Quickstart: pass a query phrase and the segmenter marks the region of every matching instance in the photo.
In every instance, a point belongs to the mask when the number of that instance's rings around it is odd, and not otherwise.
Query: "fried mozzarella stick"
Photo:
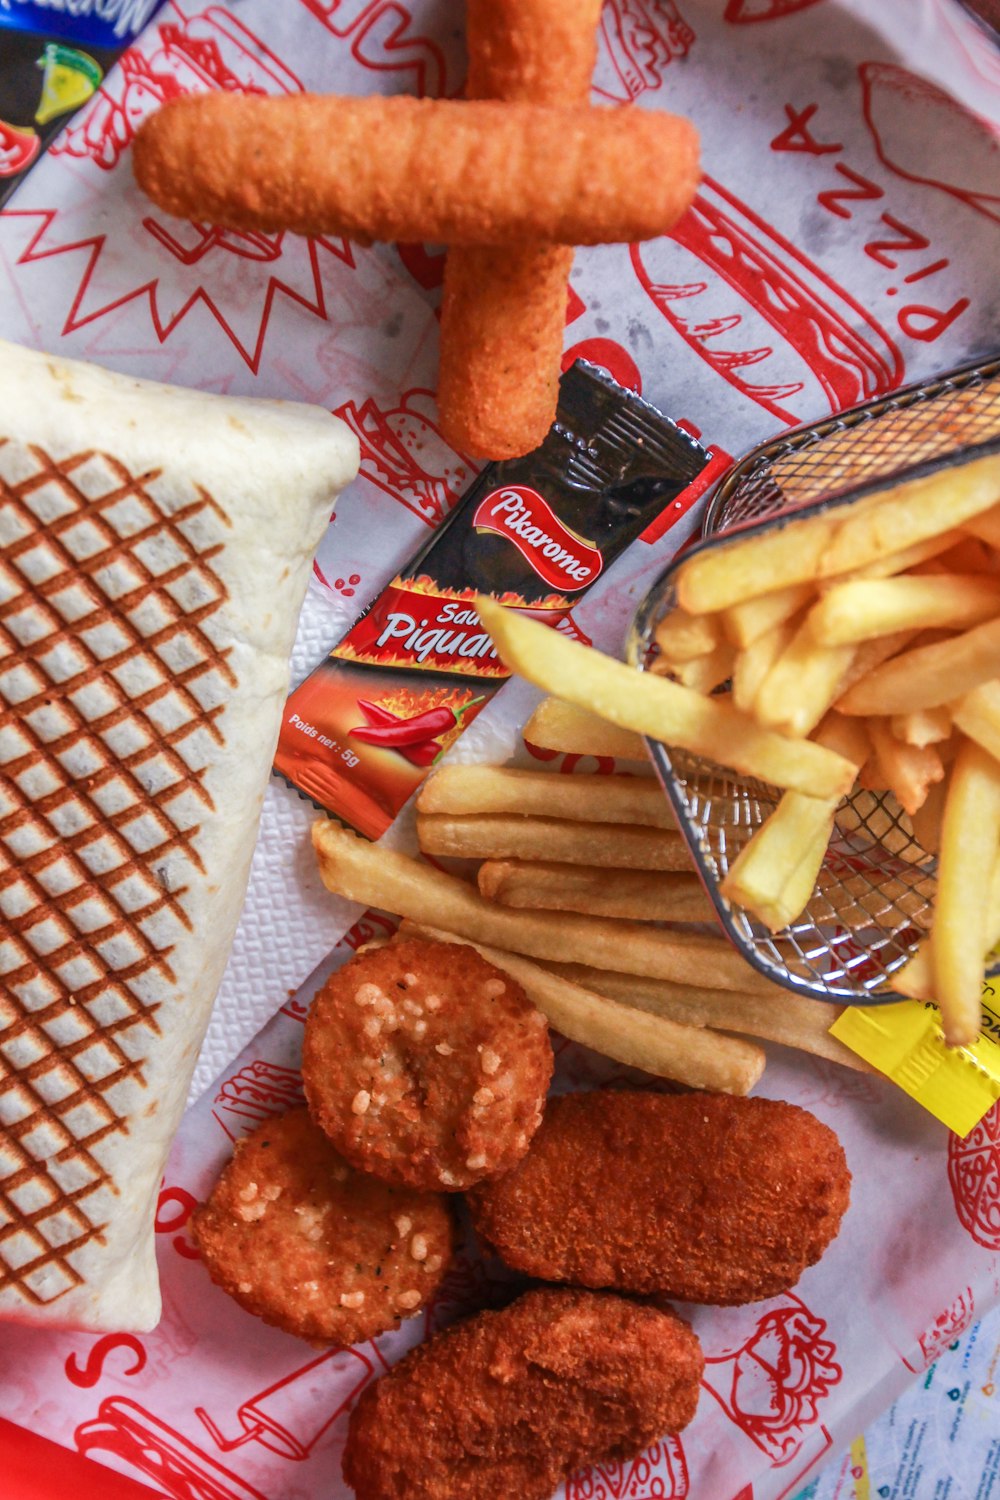
[[[389,97],[300,96],[263,98],[226,92],[173,100],[147,119],[135,137],[134,166],[137,183],[159,207],[177,216],[237,228],[342,236],[364,243],[380,240],[519,245],[531,240],[568,245],[642,240],[666,233],[691,202],[698,180],[698,135],[689,121],[663,112],[593,108],[557,109],[532,104]]]
[[[568,280],[574,256],[570,246],[527,244],[507,247],[457,247],[449,251],[445,265],[438,400],[443,434],[457,450],[495,460],[522,455],[539,446],[556,416]],[[586,105],[596,57],[596,35],[602,0],[467,0],[468,98],[563,105]]]

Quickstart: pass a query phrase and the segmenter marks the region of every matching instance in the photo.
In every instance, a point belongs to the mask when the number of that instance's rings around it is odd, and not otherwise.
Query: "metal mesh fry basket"
[[[892,795],[857,790],[838,808],[833,835],[811,900],[799,919],[776,935],[721,894],[720,884],[739,853],[778,804],[781,790],[650,740],[650,752],[702,880],[728,934],[755,968],[798,993],[838,1003],[874,1004],[900,999],[890,981],[929,926],[935,887],[935,859],[918,841],[908,818]],[[815,425],[794,430],[750,452],[725,478],[707,509],[702,547],[722,547],[733,539],[783,526],[801,517],[846,506],[875,491],[1000,450],[1000,361],[999,357],[866,404]],[[655,660],[655,627],[675,603],[676,562],[656,582],[637,613],[628,642],[629,659],[643,670]]]

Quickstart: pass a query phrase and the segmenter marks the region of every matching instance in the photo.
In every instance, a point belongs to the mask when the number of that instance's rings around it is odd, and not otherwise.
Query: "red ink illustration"
[[[257,1059],[223,1081],[213,1101],[213,1116],[228,1136],[234,1141],[256,1128],[263,1120],[274,1117],[303,1103],[301,1078],[298,1070]]]
[[[405,91],[413,94],[438,96],[446,93],[446,62],[440,47],[427,36],[411,33],[412,17],[409,8],[395,0],[301,0],[307,9],[336,37],[350,42],[352,56],[362,66],[376,72],[403,73]]]
[[[867,61],[858,67],[863,89],[863,112],[881,163],[902,178],[941,190],[987,217],[1000,223],[1000,139],[990,123],[963,107],[952,95],[898,65]]]
[[[220,6],[210,6],[202,15],[165,22],[154,28],[154,51],[131,48],[121,57],[118,67],[104,82],[78,124],[72,125],[52,148],[53,154],[91,159],[104,170],[112,170],[118,163],[142,120],[162,103],[186,94],[217,89],[246,93],[302,92],[302,83],[261,40]]]
[[[88,325],[139,298],[147,302],[156,339],[163,344],[193,309],[206,309],[252,371],[258,370],[273,302],[280,294],[322,320],[327,316],[319,254],[323,250],[353,268],[353,252],[345,241],[239,231],[161,218],[136,202],[136,228],[93,235],[88,198],[80,208],[12,211],[12,217],[40,218],[41,225],[18,260],[23,266],[60,254],[84,252],[79,284],[62,328],[66,333]],[[219,5],[190,18],[168,0],[158,20],[106,79],[90,105],[53,150],[91,163],[103,172],[130,171],[124,157],[142,119],[166,100],[212,89],[258,94],[301,93],[302,83],[261,40]],[[234,279],[233,261],[241,268]]]
[[[928,1329],[919,1336],[921,1362],[915,1365],[906,1360],[907,1367],[918,1373],[928,1369],[971,1324],[975,1318],[974,1295],[971,1287],[967,1287],[951,1304],[940,1313]]]
[[[674,0],[607,0],[601,17],[599,54],[593,81],[594,92],[614,102],[628,102],[649,91],[658,89],[663,81],[664,70],[675,60],[686,56],[695,40],[695,32],[682,15]]]
[[[101,1455],[110,1455],[156,1485],[173,1500],[267,1500],[262,1494],[175,1430],[138,1404],[126,1398],[114,1397],[102,1401],[97,1417],[78,1426],[75,1433],[76,1446],[81,1454],[101,1459]]]
[[[689,1477],[683,1449],[679,1438],[668,1435],[634,1460],[599,1465],[572,1476],[566,1483],[566,1500],[682,1500],[689,1495]]]
[[[304,1461],[337,1418],[344,1414],[358,1394],[381,1371],[384,1364],[371,1345],[373,1358],[357,1347],[327,1351],[242,1403],[236,1413],[241,1431],[227,1438],[202,1406],[196,1409],[196,1414],[222,1452],[228,1453],[253,1441],[279,1456],[293,1461]]]
[[[733,24],[746,24],[780,19],[788,15],[807,9],[816,4],[819,0],[728,0],[723,19]]]
[[[953,1134],[949,1137],[948,1158],[948,1171],[956,1212],[962,1225],[978,1244],[990,1250],[1000,1250],[1000,1104],[993,1107],[976,1127],[963,1139]]]
[[[818,1422],[819,1406],[843,1375],[835,1360],[836,1346],[825,1336],[827,1324],[791,1293],[771,1302],[747,1340],[732,1351],[706,1359],[704,1384],[731,1418],[776,1467],[790,1461],[799,1453],[808,1430]]]
[[[844,288],[719,183],[707,176],[694,204],[672,233],[672,240],[692,255],[692,271],[679,280],[672,245],[663,240],[632,248],[632,258],[638,279],[657,308],[690,345],[723,379],[787,424],[816,417],[824,406],[833,412],[891,390],[900,383],[904,370],[901,354],[887,333]]]
[[[185,1259],[194,1260],[200,1259],[199,1253],[188,1236],[186,1229],[192,1214],[197,1206],[197,1201],[189,1191],[177,1186],[162,1188],[159,1195],[154,1226],[156,1234],[173,1234],[172,1245],[175,1251]]]
[[[138,1338],[130,1334],[109,1334],[96,1339],[87,1354],[85,1362],[81,1364],[78,1354],[71,1354],[65,1361],[66,1378],[75,1386],[82,1389],[93,1388],[103,1379],[105,1365],[112,1354],[118,1350],[126,1350],[129,1357],[128,1361],[116,1361],[116,1373],[126,1376],[136,1375],[146,1367],[147,1355],[144,1347]]]
[[[361,443],[361,474],[430,525],[435,527],[462,494],[474,472],[470,462],[447,445],[436,424],[436,406],[432,392],[416,389],[403,393],[399,407],[383,411],[371,398],[360,404],[349,401],[335,411],[353,430]]]

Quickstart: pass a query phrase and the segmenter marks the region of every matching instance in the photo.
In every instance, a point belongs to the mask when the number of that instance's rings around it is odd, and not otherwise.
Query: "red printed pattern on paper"
[[[799,1452],[808,1429],[817,1422],[819,1404],[842,1378],[842,1368],[835,1362],[836,1346],[825,1336],[827,1324],[790,1293],[772,1303],[760,1317],[753,1333],[738,1349],[717,1359],[707,1358],[704,1383],[734,1422],[776,1466],[790,1461]]]
[[[1000,1104],[993,1107],[976,1127],[963,1139],[951,1134],[948,1151],[948,1174],[957,1215],[962,1225],[978,1244],[990,1250],[1000,1250]]]
[[[630,1461],[601,1464],[579,1472],[568,1480],[566,1486],[566,1500],[682,1500],[689,1495],[689,1475],[681,1440],[675,1436],[668,1436],[655,1443],[640,1456]]]

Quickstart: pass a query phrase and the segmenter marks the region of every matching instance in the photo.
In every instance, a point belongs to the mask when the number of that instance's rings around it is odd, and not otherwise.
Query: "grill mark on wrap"
[[[158,1030],[156,1011],[175,976],[168,960],[177,934],[192,927],[182,902],[185,872],[204,872],[196,842],[201,826],[193,808],[213,809],[196,740],[203,732],[215,746],[226,742],[217,722],[237,681],[226,656],[203,627],[229,597],[211,564],[224,548],[225,514],[206,491],[169,513],[150,491],[162,470],[135,476],[111,456],[89,449],[57,463],[42,448],[17,446],[20,459],[34,470],[18,483],[0,479],[0,514],[25,534],[4,544],[0,566],[0,761],[0,1202],[0,1295],[12,1288],[31,1304],[53,1301],[83,1280],[72,1256],[104,1233],[99,1205],[86,1200],[120,1191],[94,1151],[102,1141],[129,1130],[112,1091],[131,1081],[143,1084],[148,1041]],[[45,522],[29,503],[42,486],[55,486],[68,512]],[[79,669],[58,681],[41,662],[60,645],[79,654]],[[105,627],[118,629],[125,643],[102,659],[81,634]],[[156,652],[184,635],[195,661],[174,673]],[[81,561],[65,543],[81,521],[94,528],[97,549]],[[160,681],[128,687],[111,675],[129,662],[160,674]],[[175,551],[159,575],[135,551],[154,540]],[[106,591],[96,575],[118,563],[133,575],[117,597]],[[28,612],[50,632],[21,644],[10,626]],[[163,620],[147,632],[127,617],[146,601],[154,602]],[[95,764],[77,777],[59,761],[73,749],[86,749]],[[24,561],[41,548],[52,576],[31,583]],[[58,596],[75,585],[80,613],[71,621],[59,609]],[[138,742],[119,756],[103,737],[129,729]],[[141,817],[150,829],[145,848],[130,842],[128,826]],[[19,669],[34,678],[25,697],[6,675]],[[150,712],[172,700],[175,723],[160,725]],[[76,926],[69,910],[88,902],[95,921]],[[168,587],[197,583],[189,608]],[[20,781],[34,771],[52,782],[28,792]],[[26,719],[42,710],[60,718],[42,729]],[[166,857],[181,867],[168,890],[162,876]],[[73,983],[61,971],[73,961],[90,970]],[[86,696],[100,690],[104,700],[88,720]],[[57,1042],[46,1028],[63,1023],[76,1031]],[[87,866],[101,845],[106,853],[103,874]],[[60,834],[58,825],[72,808],[79,826]],[[213,689],[216,701],[203,707],[195,688]],[[115,792],[121,805],[104,811],[100,796]],[[138,777],[144,766],[157,777],[150,792]],[[74,482],[89,468],[90,496]],[[132,506],[131,519],[109,514],[117,505]],[[35,847],[18,854],[18,839],[33,838]],[[47,921],[52,929],[46,945],[36,929]],[[56,1272],[55,1284],[41,1288],[43,1272]]]

